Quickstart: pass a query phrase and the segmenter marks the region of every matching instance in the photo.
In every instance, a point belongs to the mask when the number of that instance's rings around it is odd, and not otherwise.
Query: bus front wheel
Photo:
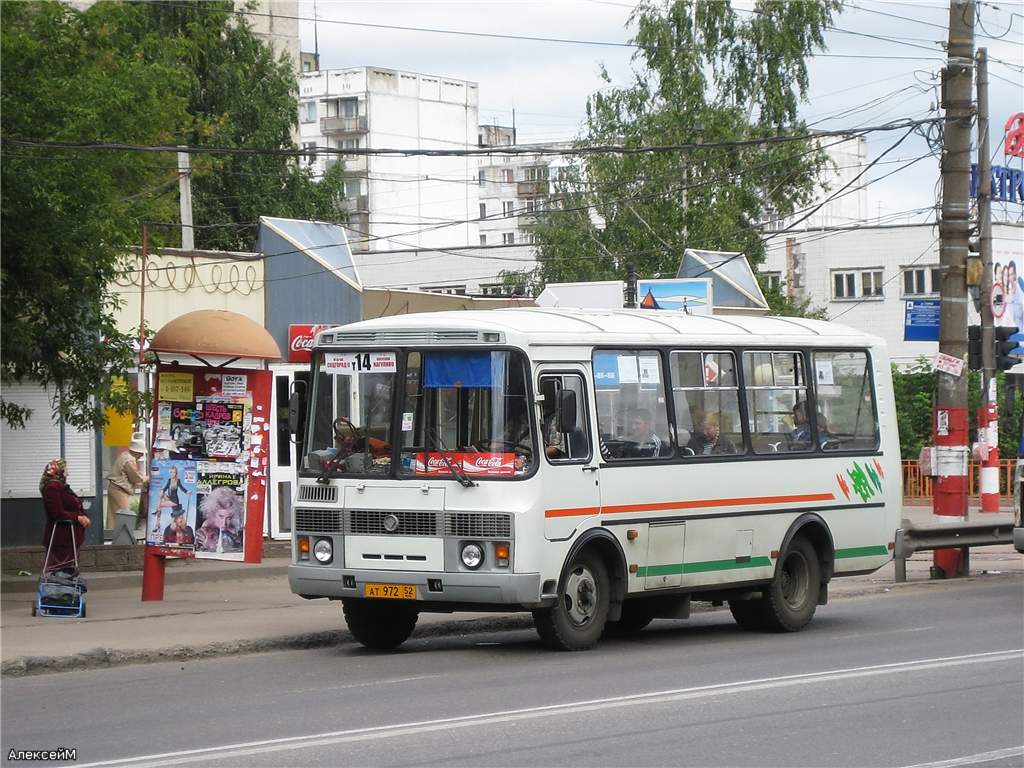
[[[356,599],[343,599],[342,603],[344,616],[349,629],[356,640],[366,647],[377,650],[390,650],[403,643],[412,633],[418,618],[418,612],[411,606],[400,601]]]
[[[566,572],[558,591],[558,600],[554,606],[534,611],[533,616],[536,629],[543,644],[552,649],[572,651],[586,650],[598,642],[606,625],[610,599],[610,579],[604,562],[593,552],[584,551],[575,555]]]

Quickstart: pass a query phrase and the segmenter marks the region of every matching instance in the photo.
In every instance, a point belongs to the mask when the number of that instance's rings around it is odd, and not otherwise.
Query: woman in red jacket
[[[48,547],[53,536],[53,544],[48,565],[49,570],[55,570],[62,567],[74,567],[75,549],[81,549],[84,538],[85,528],[90,524],[90,520],[84,513],[82,502],[67,483],[67,466],[64,459],[53,459],[47,464],[39,484],[47,519],[43,543],[44,547]],[[71,525],[63,524],[58,521],[70,521]]]

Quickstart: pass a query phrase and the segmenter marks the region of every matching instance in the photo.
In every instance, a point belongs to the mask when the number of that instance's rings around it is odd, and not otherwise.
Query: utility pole
[[[190,164],[190,155],[186,152],[177,152],[178,163],[181,233],[181,246],[183,250],[188,251],[194,250],[194,233],[192,213],[191,177]]]
[[[942,159],[942,207],[939,227],[941,288],[939,352],[961,363],[959,375],[938,370],[933,426],[937,478],[934,484],[933,514],[947,517],[963,517],[967,512],[968,418],[968,392],[965,359],[967,351],[967,302],[966,269],[970,221],[970,163],[973,81],[975,0],[950,0],[947,64],[942,73],[942,106],[945,111]],[[941,549],[934,552],[932,574],[939,577],[963,575],[967,567],[965,549]]]
[[[980,472],[981,511],[985,513],[998,513],[1000,509],[1000,466],[998,442],[999,418],[995,388],[996,357],[993,312],[991,297],[993,285],[991,220],[991,165],[989,141],[989,120],[987,48],[980,48],[976,55],[978,124],[978,178],[977,209],[980,259],[982,264],[982,300],[981,304],[983,384],[982,401],[977,420],[979,441],[984,450]]]

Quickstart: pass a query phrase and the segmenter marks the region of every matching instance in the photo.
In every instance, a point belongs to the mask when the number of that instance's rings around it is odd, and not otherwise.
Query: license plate
[[[410,600],[417,600],[417,590],[415,585],[399,584],[367,583],[364,587],[364,597],[371,598],[380,598]]]

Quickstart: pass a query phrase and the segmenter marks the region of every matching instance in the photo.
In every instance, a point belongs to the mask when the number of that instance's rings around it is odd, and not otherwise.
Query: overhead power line
[[[251,148],[184,145],[149,145],[113,142],[90,142],[44,141],[4,138],[2,144],[13,146],[82,151],[172,152],[199,155],[264,156],[306,157],[313,155],[331,155],[406,157],[461,157],[534,155],[547,156],[616,154],[625,155],[654,154],[709,149],[735,148],[811,140],[817,138],[855,133],[883,132],[913,128],[942,121],[937,117],[916,120],[902,120],[881,125],[765,137],[730,141],[641,146],[613,145],[578,146],[570,150],[523,145],[494,148],[448,149],[396,148]]]

